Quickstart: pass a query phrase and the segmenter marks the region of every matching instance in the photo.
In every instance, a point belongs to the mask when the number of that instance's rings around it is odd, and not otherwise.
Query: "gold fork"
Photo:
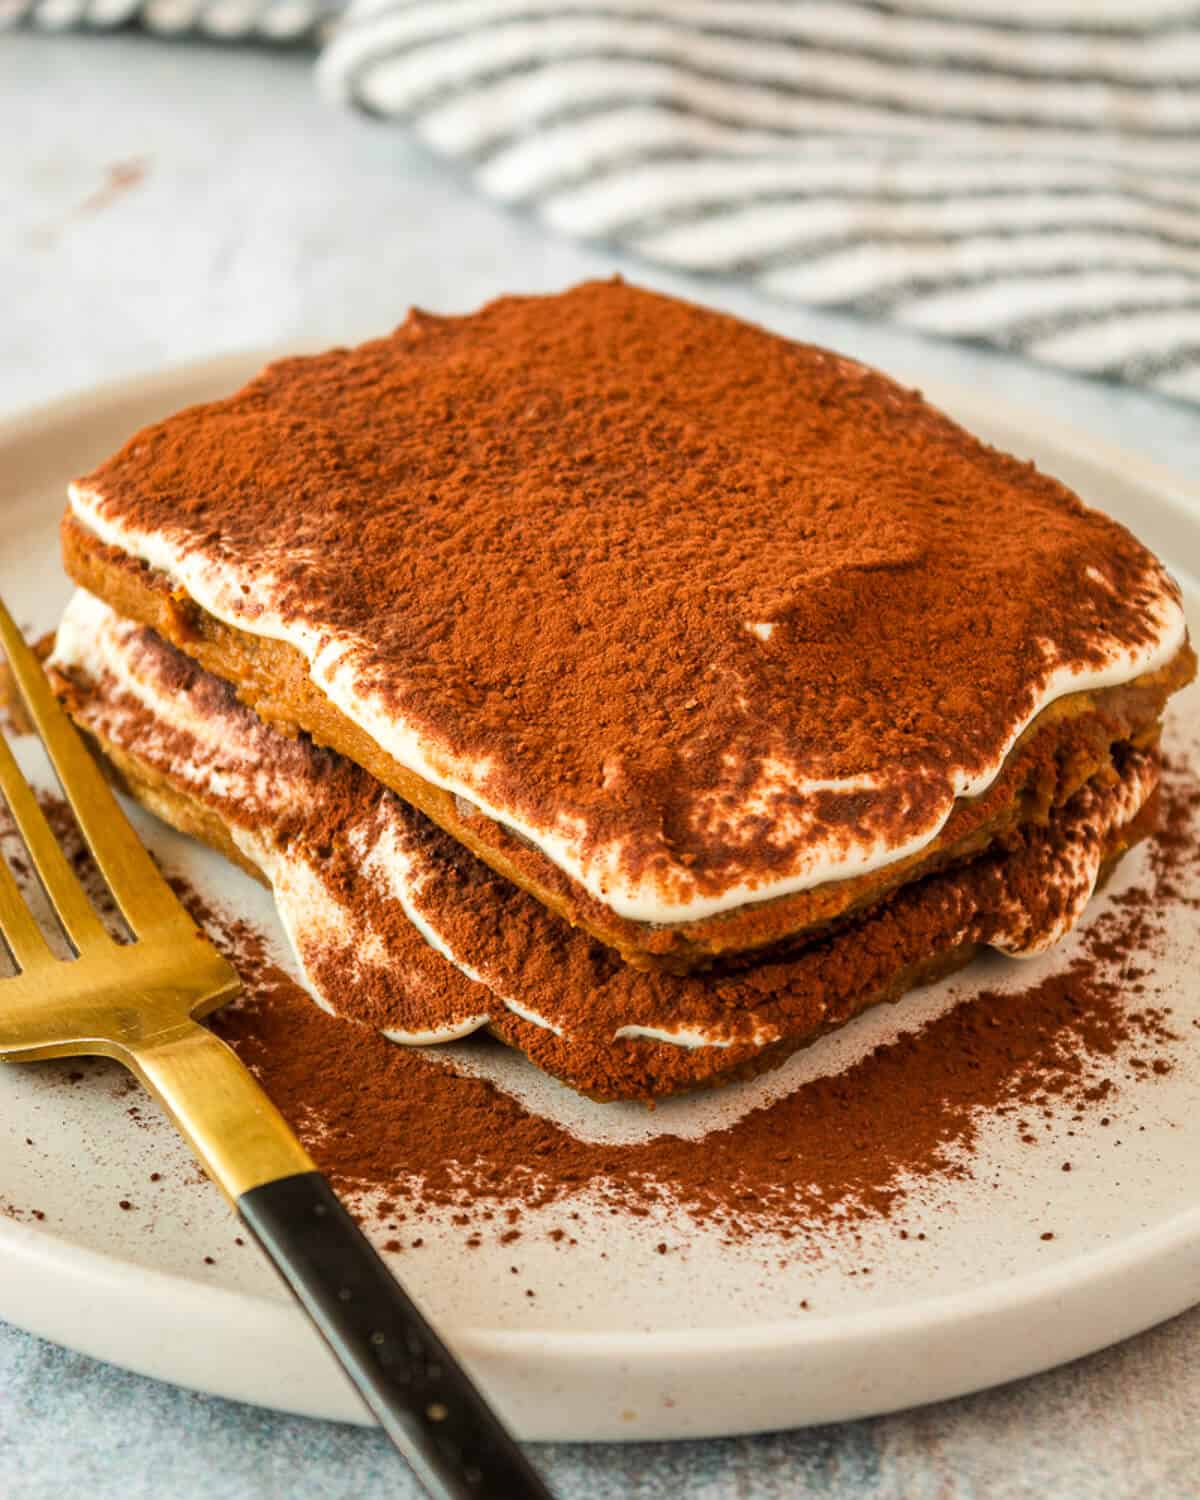
[[[306,1311],[385,1430],[433,1495],[445,1497],[546,1497],[549,1493],[474,1385],[368,1243],[272,1103],[231,1049],[199,1022],[240,992],[239,976],[188,916],[127,821],[106,780],[54,696],[40,665],[0,601],[0,642],[30,718],[38,731],[89,849],[134,937],[127,945],[110,937],[59,846],[2,733],[0,737],[0,789],[75,956],[57,958],[24,900],[9,865],[0,856],[0,933],[18,973],[0,981],[0,1060],[27,1061],[74,1055],[103,1055],[121,1061],[158,1098]]]

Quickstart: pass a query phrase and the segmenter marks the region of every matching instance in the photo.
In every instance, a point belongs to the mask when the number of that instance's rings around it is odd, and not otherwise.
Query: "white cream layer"
[[[262,771],[262,737],[275,733],[257,719],[217,719],[198,713],[185,694],[170,694],[138,668],[138,627],[83,590],[76,591],[59,626],[52,666],[99,681],[107,679],[165,730],[185,735],[195,750],[186,760],[121,727],[133,715],[111,694],[95,705],[91,716],[100,732],[152,763],[184,791],[207,805],[224,798],[262,808],[308,806],[319,819],[323,789],[319,774],[286,776]],[[488,1000],[478,1013],[418,1030],[384,1030],[391,1040],[415,1046],[456,1040],[488,1025],[495,1002],[531,1023],[562,1035],[562,1029],[473,965],[435,921],[436,903],[422,899],[437,881],[437,867],[407,839],[402,804],[390,796],[348,835],[361,860],[362,874],[396,902],[428,945],[478,985]],[[1086,788],[1080,795],[1084,816],[1074,822],[1074,838],[1047,861],[1043,882],[1060,890],[1059,915],[1049,930],[1037,928],[1029,911],[1014,896],[994,915],[1000,922],[990,944],[1011,955],[1031,957],[1047,951],[1076,924],[1096,887],[1108,835],[1135,819],[1157,782],[1152,765],[1143,761],[1118,785],[1100,796]],[[331,943],[347,953],[347,963],[386,970],[393,960],[378,933],[365,930],[361,914],[345,908],[294,843],[281,848],[266,828],[227,823],[235,843],[271,882],[281,920],[315,1000],[331,1011],[305,955],[324,951]],[[725,1048],[749,1040],[705,1025],[677,1021],[661,1027],[637,1022],[616,1027],[613,1038],[642,1038],[688,1048]],[[752,1039],[760,1047],[776,1040],[779,1033],[765,1026]]]
[[[731,886],[714,896],[687,889],[693,878],[685,867],[671,862],[669,894],[652,873],[635,883],[624,874],[621,844],[603,845],[584,855],[586,827],[565,815],[552,827],[533,826],[512,808],[494,804],[487,795],[488,761],[464,761],[385,708],[379,695],[363,685],[357,663],[367,650],[365,643],[302,622],[284,621],[272,602],[270,558],[261,558],[252,578],[233,560],[217,561],[164,531],[142,531],[107,513],[102,495],[77,483],[69,489],[72,512],[95,536],[160,571],[209,613],[237,630],[290,643],[306,658],[312,683],[348,718],[405,768],[475,805],[489,817],[521,834],[551,861],[622,918],[653,924],[684,923],[838,880],[857,878],[916,854],[933,842],[950,816],[957,798],[979,796],[994,782],[1009,751],[1034,717],[1065,694],[1116,686],[1165,665],[1178,651],[1187,634],[1182,609],[1165,575],[1158,572],[1151,578],[1153,641],[1135,651],[1112,644],[1104,666],[1086,669],[1050,665],[1032,709],[1012,730],[995,761],[977,775],[959,774],[926,824],[900,844],[883,839],[807,838],[803,798],[843,786],[850,791],[877,784],[872,777],[852,776],[843,783],[806,779],[786,764],[766,767],[761,782],[743,798],[742,811],[748,817],[783,788],[799,810],[773,831],[772,842],[798,850],[791,871],[768,880]],[[695,809],[698,824],[717,815],[720,795]],[[742,813],[726,819],[736,828]],[[1047,662],[1057,654],[1047,642]]]

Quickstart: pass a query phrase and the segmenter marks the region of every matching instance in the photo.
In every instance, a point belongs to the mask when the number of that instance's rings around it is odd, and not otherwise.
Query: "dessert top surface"
[[[329,697],[397,759],[513,826],[625,917],[676,922],[882,865],[933,838],[957,797],[982,790],[1025,724],[1057,695],[1126,680],[1166,663],[1186,638],[1176,589],[1152,556],[1121,527],[1033,468],[982,445],[911,392],[856,363],[691,305],[609,281],[544,298],[506,298],[461,319],[415,313],[388,339],[275,364],[230,399],[185,411],[141,433],[71,491],[74,513],[100,536],[167,573],[204,607],[242,630],[292,641]]]

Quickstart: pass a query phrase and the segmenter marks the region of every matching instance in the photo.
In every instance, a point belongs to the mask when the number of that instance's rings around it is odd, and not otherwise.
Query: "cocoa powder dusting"
[[[1137,1072],[1139,1087],[1169,1068],[1173,1034],[1168,1013],[1153,1003],[1144,977],[1129,979],[1136,958],[1151,958],[1163,935],[1160,914],[1165,892],[1200,863],[1200,784],[1180,766],[1171,766],[1163,792],[1164,837],[1151,846],[1149,884],[1124,894],[1088,924],[1082,957],[1020,992],[974,994],[918,1030],[902,1034],[838,1075],[816,1079],[697,1142],[667,1135],[637,1145],[589,1143],[530,1111],[486,1080],[461,1075],[425,1054],[392,1046],[368,1028],[327,1016],[267,958],[262,935],[197,903],[193,909],[243,973],[248,995],[213,1021],[300,1130],[314,1156],[342,1191],[405,1193],[418,1208],[441,1207],[478,1214],[501,1205],[545,1206],[589,1188],[622,1212],[640,1213],[653,1204],[678,1204],[694,1221],[714,1223],[732,1240],[768,1229],[787,1236],[895,1213],[916,1181],[971,1176],[971,1150],[982,1122],[995,1114],[1011,1116],[1017,1129],[1024,1112],[1078,1114],[1119,1098],[1111,1064],[1126,1055],[1153,1060]]]
[[[254,1070],[338,1189],[363,1203],[382,1194],[393,1221],[434,1208],[450,1211],[472,1238],[514,1240],[523,1209],[562,1203],[566,1223],[572,1196],[588,1189],[615,1212],[640,1216],[656,1205],[672,1205],[736,1241],[767,1229],[785,1237],[854,1228],[902,1210],[915,1183],[970,1177],[976,1135],[989,1117],[1006,1116],[1033,1146],[1039,1121],[1105,1109],[1101,1124],[1118,1123],[1122,1088],[1151,1086],[1170,1066],[1175,1038],[1169,1013],[1154,1002],[1151,968],[1164,939],[1162,908],[1169,899],[1200,908],[1183,883],[1200,869],[1200,784],[1191,770],[1168,758],[1162,791],[1162,832],[1149,846],[1147,883],[1117,896],[1087,922],[1081,957],[1018,993],[976,992],[918,1030],[901,1034],[837,1075],[818,1078],[697,1142],[666,1135],[635,1145],[590,1143],[532,1112],[486,1080],[457,1073],[435,1056],[394,1046],[366,1026],[326,1015],[270,958],[263,933],[211,907],[178,880],[175,887],[243,975],[247,993],[211,1022]],[[77,868],[88,874],[73,821],[62,803],[48,797],[44,803]],[[552,1235],[565,1248],[577,1241],[560,1229]],[[36,1216],[4,1203],[0,1213]]]
[[[905,1193],[906,1176],[970,1175],[969,1154],[982,1112],[1004,1110],[1041,1096],[1074,1106],[1107,1098],[1112,1086],[1097,1077],[1097,1064],[1130,1043],[1158,1047],[1171,1041],[1165,1018],[1152,1009],[1125,1010],[1119,984],[1100,976],[1090,959],[1019,994],[973,996],[918,1032],[906,1033],[839,1075],[814,1080],[786,1097],[697,1142],[667,1135],[637,1146],[588,1143],[526,1109],[486,1080],[464,1077],[420,1054],[395,1048],[366,1028],[328,1018],[283,972],[254,958],[257,936],[246,929],[235,932],[231,955],[247,979],[251,998],[217,1018],[216,1028],[253,1068],[339,1189],[397,1189],[407,1182],[421,1205],[471,1207],[513,1201],[541,1207],[588,1187],[628,1210],[675,1200],[697,1220],[716,1220],[735,1238],[766,1227],[785,1233],[890,1212]]]
[[[464,318],[414,312],[389,339],[273,364],[239,393],[144,429],[80,484],[106,518],[165,541],[176,558],[211,566],[222,581],[230,624],[270,636],[274,618],[339,648],[338,673],[381,713],[410,724],[473,794],[528,828],[568,836],[600,887],[646,885],[677,901],[750,887],[802,870],[810,848],[898,843],[939,823],[959,784],[995,766],[1058,667],[1093,668],[1157,638],[1159,604],[1178,593],[1151,555],[1119,524],[1087,508],[1061,484],[975,440],[919,396],[857,363],[668,297],[607,281],[548,297],[505,297]]]

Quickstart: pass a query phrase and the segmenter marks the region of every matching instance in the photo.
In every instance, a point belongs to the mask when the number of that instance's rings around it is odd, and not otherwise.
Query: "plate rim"
[[[930,1325],[929,1308],[947,1314],[939,1322],[954,1321],[953,1315],[967,1307],[983,1318],[1010,1310],[1010,1301],[1002,1293],[1013,1286],[1034,1287],[1038,1298],[1054,1299],[1083,1280],[1119,1274],[1130,1259],[1143,1268],[1200,1242],[1200,1207],[1185,1210],[1164,1222],[1036,1271],[995,1281],[983,1288],[963,1290],[871,1311],[868,1318],[853,1314],[827,1318],[818,1313],[806,1318],[735,1329],[697,1328],[637,1333],[638,1348],[657,1357],[695,1354],[697,1342],[708,1348],[718,1331],[741,1351],[776,1352],[803,1344],[843,1343],[847,1324],[852,1330],[869,1322],[872,1336],[881,1331],[894,1333]],[[540,1353],[575,1353],[581,1348],[598,1352],[622,1351],[622,1361],[628,1360],[629,1334],[617,1332],[585,1331],[570,1334],[543,1330],[516,1331],[478,1328],[457,1328],[454,1341],[476,1356],[518,1350],[534,1344]],[[6,1240],[29,1258],[78,1259],[101,1279],[128,1273],[134,1264],[106,1251],[80,1246],[64,1235],[24,1221],[0,1219],[0,1245]],[[137,1277],[177,1296],[180,1287],[204,1301],[223,1301],[230,1309],[254,1307],[283,1313],[290,1322],[302,1317],[285,1297],[271,1298],[227,1287],[210,1286],[187,1274],[136,1264]],[[804,1338],[790,1337],[793,1329],[802,1330]],[[46,1257],[47,1241],[53,1247]]]

